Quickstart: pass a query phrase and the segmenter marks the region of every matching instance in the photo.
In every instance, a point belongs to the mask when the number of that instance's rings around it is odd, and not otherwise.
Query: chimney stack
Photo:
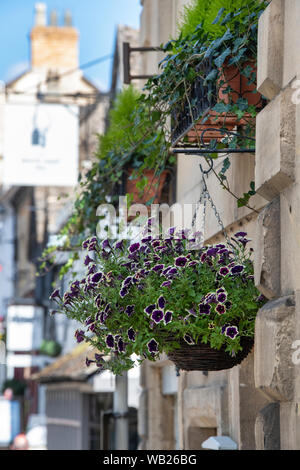
[[[50,16],[50,24],[47,26],[46,17],[46,5],[43,3],[37,3],[35,6],[35,24],[31,31],[31,64],[33,69],[42,68],[48,70],[57,70],[77,69],[79,64],[78,55],[78,41],[79,37],[78,32],[72,25],[72,21],[71,12],[67,10],[64,15],[64,26],[58,26],[58,14],[56,10],[52,10]]]
[[[35,26],[46,26],[46,4],[44,3],[36,3],[35,6]]]

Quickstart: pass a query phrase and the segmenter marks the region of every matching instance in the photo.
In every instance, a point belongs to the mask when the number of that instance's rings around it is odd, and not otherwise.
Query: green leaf
[[[212,23],[213,24],[217,24],[225,11],[225,9],[223,6],[219,11],[217,15],[217,16]]]
[[[220,68],[224,63],[226,59],[231,53],[231,48],[227,48],[221,55],[214,60],[214,62],[216,65],[216,66]]]

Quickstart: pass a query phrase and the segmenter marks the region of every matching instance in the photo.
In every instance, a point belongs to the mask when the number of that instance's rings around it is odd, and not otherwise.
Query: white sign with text
[[[79,106],[56,104],[19,104],[7,103],[5,107],[4,132],[4,184],[22,186],[75,186],[78,178],[79,119]]]

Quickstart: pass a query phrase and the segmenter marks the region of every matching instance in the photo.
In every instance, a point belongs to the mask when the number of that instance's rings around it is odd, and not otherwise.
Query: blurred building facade
[[[64,354],[74,347],[74,333],[77,324],[60,318],[56,319],[49,315],[49,292],[59,269],[59,265],[45,276],[36,277],[40,255],[52,237],[57,235],[70,214],[75,187],[79,173],[83,173],[90,168],[92,156],[97,147],[97,134],[103,133],[109,100],[108,94],[102,92],[82,74],[79,63],[79,33],[73,26],[70,11],[64,13],[63,25],[58,25],[58,15],[56,11],[51,12],[49,25],[46,4],[38,3],[35,12],[35,23],[30,33],[31,65],[29,70],[1,88],[0,121],[0,235],[1,239],[0,248],[1,279],[0,286],[0,316],[6,318],[7,353],[5,375],[2,368],[2,383],[5,377],[27,383],[27,404],[29,413],[43,413],[45,409],[45,396],[41,387],[39,394],[37,384],[29,379],[32,374],[54,360],[40,352],[41,339],[59,343]],[[34,152],[36,147],[46,152],[48,143],[41,141],[38,126],[31,135],[20,135],[17,120],[15,126],[7,119],[9,109],[14,113],[14,107],[21,110],[27,120],[31,119],[29,111],[34,109],[37,114],[45,110],[48,117],[47,128],[61,127],[62,133],[56,138],[57,146],[47,150],[55,164],[56,153],[62,155],[74,176],[74,183],[63,184],[64,175],[57,186],[51,182],[27,179],[28,174],[23,174],[24,181],[19,184],[10,184],[5,178],[5,159],[8,151],[7,136],[15,134],[15,139],[29,140]],[[40,327],[31,329],[31,344],[22,345],[21,325],[36,324]],[[74,132],[70,134],[63,113],[73,121],[72,128]],[[16,348],[9,339],[17,336],[20,344]],[[23,173],[15,163],[15,172]],[[48,172],[46,160],[44,174]]]

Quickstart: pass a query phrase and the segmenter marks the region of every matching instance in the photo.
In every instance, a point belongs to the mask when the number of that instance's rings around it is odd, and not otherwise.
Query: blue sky
[[[61,22],[64,10],[70,9],[73,16],[73,25],[80,31],[80,63],[82,64],[113,52],[116,25],[123,24],[138,28],[141,9],[140,0],[46,0],[48,18],[52,8],[59,11],[59,18]],[[34,21],[34,6],[37,0],[0,0],[0,42],[1,46],[0,63],[0,80],[8,81],[19,75],[29,67],[30,56],[29,33]],[[112,60],[103,63],[84,70],[84,75],[103,89],[109,88]]]

